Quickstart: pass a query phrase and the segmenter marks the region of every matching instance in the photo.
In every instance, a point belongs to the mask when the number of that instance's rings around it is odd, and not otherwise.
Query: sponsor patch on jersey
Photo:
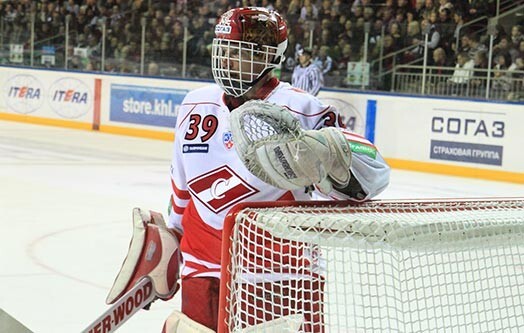
[[[230,34],[231,32],[231,26],[227,25],[218,24],[215,28],[215,34]]]
[[[377,149],[373,146],[354,141],[349,141],[350,148],[353,153],[356,153],[366,155],[373,159],[376,159],[377,151]]]
[[[223,133],[223,143],[225,147],[227,150],[231,150],[233,148],[234,144],[232,138],[232,132],[230,131],[226,131],[228,132]]]
[[[207,144],[184,144],[182,150],[183,153],[208,153],[209,151],[209,145]]]
[[[256,188],[253,187],[236,174],[232,169],[225,165],[213,170],[212,170],[189,181],[188,186],[189,191],[205,206],[214,213],[218,213],[229,207],[259,192]]]

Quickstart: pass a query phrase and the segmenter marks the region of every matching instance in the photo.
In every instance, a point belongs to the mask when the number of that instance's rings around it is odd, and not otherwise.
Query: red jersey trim
[[[171,180],[171,183],[173,191],[178,198],[182,200],[188,200],[190,199],[190,195],[189,191],[179,189],[174,182],[172,178]]]
[[[185,275],[181,278],[189,278],[196,275],[203,273],[218,272],[220,272],[220,268],[210,268],[203,265],[201,265],[191,261],[185,261],[184,265],[188,268],[192,269],[196,270],[195,271]]]
[[[171,196],[171,199],[172,211],[179,215],[183,215],[184,211],[185,211],[185,207],[181,207],[175,204],[173,196]]]
[[[183,103],[180,105],[191,105],[195,106],[200,105],[206,105],[208,104],[213,105],[219,107],[220,107],[220,105],[216,103],[212,102],[196,102],[192,103]]]
[[[278,201],[294,201],[296,200],[292,192],[290,191],[285,192],[282,196],[275,200]]]
[[[350,132],[344,129],[342,129],[342,132],[346,135],[355,137],[360,138],[364,140],[368,141],[365,137],[352,132]]]
[[[284,105],[284,107],[290,111],[290,112],[298,114],[305,117],[314,117],[320,115],[324,113],[331,108],[331,105],[330,105],[321,111],[315,114],[306,114],[292,109],[287,106]]]
[[[194,105],[192,109],[188,112],[187,113],[182,120],[179,125],[178,128],[180,128],[180,127],[185,121],[193,111],[196,107],[198,105]],[[190,105],[189,103],[188,105]]]

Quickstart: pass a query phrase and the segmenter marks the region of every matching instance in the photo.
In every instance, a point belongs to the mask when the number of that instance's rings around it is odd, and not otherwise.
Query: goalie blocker
[[[181,262],[178,238],[166,227],[162,214],[156,212],[134,208],[133,213],[133,233],[128,252],[120,270],[106,299],[106,303],[112,305],[108,310],[83,331],[88,333],[105,332],[103,333],[113,332],[138,311],[143,308],[148,309],[151,303],[157,299],[168,300],[172,298],[179,288],[178,282]]]
[[[177,239],[166,226],[162,214],[155,212],[135,208],[133,211],[133,219],[134,223],[133,234],[128,253],[108,295],[106,301],[107,304],[112,304],[137,283],[141,278],[148,277],[152,280],[154,291],[158,298],[165,300],[171,299],[178,289],[178,282],[181,259],[179,248],[179,243]]]

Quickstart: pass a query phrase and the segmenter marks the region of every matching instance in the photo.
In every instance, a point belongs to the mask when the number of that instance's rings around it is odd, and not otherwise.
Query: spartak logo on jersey
[[[225,147],[227,150],[231,150],[232,149],[234,145],[232,137],[232,132],[230,131],[226,131],[228,132],[223,133],[223,143]]]
[[[231,206],[259,192],[259,191],[251,186],[236,174],[227,166],[222,166],[207,173],[193,179],[188,182],[188,187],[190,192],[209,209],[215,213],[218,213]]]

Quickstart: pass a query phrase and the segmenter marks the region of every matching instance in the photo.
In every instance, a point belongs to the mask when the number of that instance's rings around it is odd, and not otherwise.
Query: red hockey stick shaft
[[[152,282],[147,276],[135,284],[135,286],[126,293],[106,311],[91,324],[87,328],[82,331],[82,333],[108,333],[115,332],[120,327],[139,310],[149,305],[157,297],[154,291]]]

